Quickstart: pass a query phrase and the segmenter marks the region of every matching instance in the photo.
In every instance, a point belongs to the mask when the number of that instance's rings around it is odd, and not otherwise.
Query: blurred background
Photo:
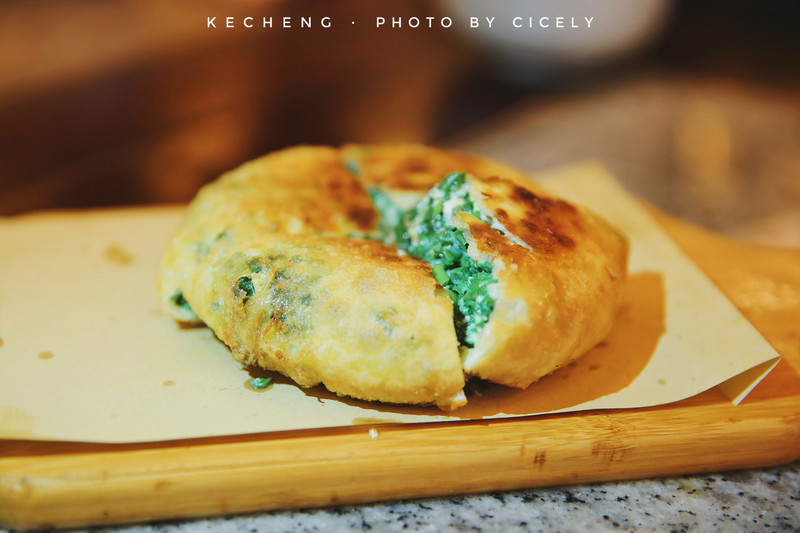
[[[800,4],[794,0],[761,2],[723,0],[503,1],[492,3],[475,0],[236,0],[225,2],[206,0],[6,0],[0,3],[0,216],[44,209],[188,202],[200,186],[247,159],[295,143],[422,142],[479,152],[532,171],[586,159],[600,159],[633,193],[684,218],[729,235],[773,245],[800,246]],[[591,29],[511,29],[507,19],[516,14],[538,16],[594,17]],[[453,28],[375,28],[375,17],[453,17]],[[226,17],[275,17],[274,29],[222,28]],[[493,31],[468,30],[465,16],[497,16]],[[276,27],[283,16],[294,17],[293,29]],[[312,28],[298,28],[300,16],[312,17]],[[323,16],[333,17],[329,30],[318,23]],[[206,28],[210,16],[217,16],[217,29]]]

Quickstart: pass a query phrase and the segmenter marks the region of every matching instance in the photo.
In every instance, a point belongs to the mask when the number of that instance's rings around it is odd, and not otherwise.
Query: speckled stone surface
[[[468,496],[449,497],[297,511],[271,512],[238,516],[108,528],[81,529],[76,531],[98,533],[189,533],[387,531],[459,532],[464,531],[498,532],[521,531],[725,531],[800,531],[800,462],[778,467],[703,475],[491,493]]]

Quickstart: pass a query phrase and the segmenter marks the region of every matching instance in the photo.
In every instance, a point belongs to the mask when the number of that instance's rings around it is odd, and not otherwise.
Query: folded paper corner
[[[778,356],[763,362],[721,383],[717,386],[734,405],[740,404],[749,393],[773,370],[780,360],[781,356]]]

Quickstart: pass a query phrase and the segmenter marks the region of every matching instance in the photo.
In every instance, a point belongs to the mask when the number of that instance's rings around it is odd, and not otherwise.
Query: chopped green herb
[[[273,378],[267,377],[257,377],[250,380],[249,383],[250,386],[255,389],[262,389],[266,388],[269,384]]]
[[[450,279],[443,266],[441,263],[435,263],[432,268],[432,272],[436,280],[442,285],[444,285],[450,281]]]
[[[244,292],[243,302],[246,303],[250,297],[254,295],[255,291],[254,286],[250,277],[245,276],[238,278],[237,283],[238,289]]]
[[[247,261],[247,265],[251,272],[256,273],[260,273],[262,270],[262,266],[259,258],[252,258]]]
[[[461,343],[472,348],[494,307],[494,299],[489,296],[488,288],[497,281],[492,275],[492,264],[488,262],[477,262],[467,254],[467,241],[462,230],[453,226],[450,221],[454,214],[462,211],[473,215],[487,223],[487,218],[476,209],[469,196],[465,173],[455,173],[447,176],[416,206],[406,215],[401,225],[406,235],[413,233],[406,245],[398,244],[408,249],[409,253],[431,263],[433,277],[443,286],[454,303],[454,314],[457,335]]]
[[[182,291],[178,290],[172,295],[171,299],[176,306],[183,308],[187,310],[191,311],[191,308],[188,302],[186,301]]]

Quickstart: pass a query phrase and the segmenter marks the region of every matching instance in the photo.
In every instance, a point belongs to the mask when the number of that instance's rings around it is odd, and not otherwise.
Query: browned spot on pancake
[[[520,239],[527,244],[535,251],[545,253],[553,252],[557,248],[573,248],[575,244],[574,240],[562,232],[551,229],[553,225],[537,223],[536,217],[523,219],[516,227],[510,225],[509,229]]]
[[[558,233],[552,233],[560,245],[566,248],[571,248],[575,246],[575,241],[569,237],[565,235]]]
[[[538,195],[503,178],[493,177],[480,181],[492,183],[491,187],[483,187],[484,204],[493,211],[496,218],[511,234],[529,246],[535,254],[557,254],[576,247],[576,241],[584,231],[578,210],[567,202]],[[497,251],[501,243],[506,243],[506,247],[502,253],[515,257],[530,253],[520,247],[507,246],[511,244],[496,231],[485,225],[470,224],[470,229],[476,241],[482,243],[483,251],[489,253]],[[493,197],[485,193],[495,191],[497,196]]]
[[[356,226],[364,230],[372,229],[375,224],[377,214],[372,206],[371,200],[365,188],[350,174],[339,164],[326,186],[325,194],[332,200],[341,207],[341,209]]]
[[[514,255],[509,241],[490,226],[474,218],[469,224],[469,231],[474,241],[479,243],[479,250],[485,253],[490,253],[505,248],[507,249],[501,255],[507,257],[510,255]]]
[[[485,204],[493,210],[498,221],[512,234],[539,253],[554,253],[559,250],[575,248],[576,244],[575,237],[584,231],[578,210],[568,202],[539,195],[525,188],[499,177],[491,177],[481,181],[492,184],[485,188],[498,193],[505,193],[495,197],[483,190]]]
[[[403,162],[398,169],[398,173],[411,172],[420,172],[429,171],[430,167],[429,163],[425,159],[414,157],[410,157]]]
[[[555,210],[559,210],[567,212],[576,212],[575,207],[563,200],[550,198],[537,195],[531,191],[515,184],[511,191],[510,198],[514,201],[525,204],[529,208],[537,212],[546,212]]]
[[[364,229],[370,229],[374,226],[376,215],[374,209],[360,206],[351,206],[347,212],[350,219],[354,221],[359,228]]]
[[[52,359],[54,356],[53,352],[48,351],[44,351],[39,353],[37,357],[44,360]]]

